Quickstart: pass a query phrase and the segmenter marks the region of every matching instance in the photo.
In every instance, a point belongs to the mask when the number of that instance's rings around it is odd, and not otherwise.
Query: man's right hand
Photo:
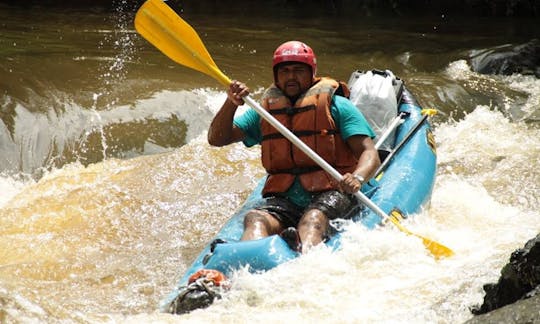
[[[214,117],[210,125],[208,132],[208,141],[210,145],[217,146],[223,146],[243,140],[245,136],[243,132],[238,127],[234,125],[233,121],[235,113],[238,107],[244,104],[244,100],[242,98],[249,94],[249,90],[246,85],[238,81],[234,80],[231,83],[227,91],[227,98],[220,109]]]
[[[240,106],[244,104],[243,96],[244,97],[248,95],[249,95],[249,88],[243,83],[236,80],[233,80],[230,85],[228,90],[227,91],[227,96],[230,101],[237,106]]]

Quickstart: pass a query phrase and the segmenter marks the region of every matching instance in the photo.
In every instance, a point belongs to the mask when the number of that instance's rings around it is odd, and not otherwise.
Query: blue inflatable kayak
[[[393,82],[396,98],[394,120],[400,120],[391,136],[391,151],[384,153],[388,156],[379,169],[374,179],[363,185],[362,192],[386,213],[398,217],[405,218],[420,211],[421,207],[429,203],[435,179],[436,169],[436,159],[435,144],[427,117],[411,93],[393,77]],[[227,276],[233,271],[247,266],[251,272],[263,272],[300,256],[297,252],[293,251],[281,237],[277,235],[254,241],[239,241],[243,231],[243,220],[246,213],[254,207],[264,202],[261,193],[264,182],[264,177],[241,207],[219,231],[213,241],[206,246],[185,273],[174,290],[162,303],[161,310],[165,312],[182,313],[208,306],[218,295],[211,287],[215,282],[208,283],[197,277],[201,269],[216,270]],[[359,208],[359,212],[352,218],[356,222],[360,222],[370,229],[376,228],[383,223],[381,217],[367,208]],[[341,234],[338,230],[325,244],[337,250],[340,246]],[[353,102],[353,90],[350,98]]]

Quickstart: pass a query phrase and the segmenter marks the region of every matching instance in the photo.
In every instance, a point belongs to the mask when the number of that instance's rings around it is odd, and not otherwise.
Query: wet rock
[[[508,305],[485,314],[476,316],[466,322],[466,324],[502,323],[510,324],[511,323],[540,323],[540,311],[539,307],[540,303],[540,294],[527,299],[521,300],[513,304]]]
[[[476,315],[485,314],[487,315],[471,320],[477,321],[483,319],[487,322],[510,323],[540,323],[540,313],[539,309],[540,301],[540,234],[533,239],[527,242],[524,247],[513,252],[510,258],[510,262],[502,269],[501,276],[496,284],[488,284],[484,286],[485,293],[484,302],[480,307],[476,307],[472,309],[472,313]],[[512,320],[505,320],[501,317],[500,320],[494,321],[494,316],[511,316]],[[534,321],[525,320],[527,318],[534,318]],[[518,317],[524,320],[516,321]]]
[[[540,79],[540,41],[536,38],[527,43],[515,46],[511,45],[505,45],[494,48],[475,51],[470,55],[470,62],[473,70],[483,74],[495,74],[510,75],[515,73],[519,73],[527,75],[534,75]]]

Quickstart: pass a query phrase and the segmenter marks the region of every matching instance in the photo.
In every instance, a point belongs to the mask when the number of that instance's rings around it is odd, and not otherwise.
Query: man
[[[263,191],[266,203],[246,213],[242,240],[258,239],[279,233],[293,249],[303,253],[324,240],[329,226],[329,220],[346,217],[358,205],[353,194],[358,191],[365,180],[371,178],[379,165],[380,161],[372,139],[375,135],[358,109],[347,99],[337,94],[342,92],[342,85],[333,79],[316,77],[317,64],[315,55],[310,47],[299,41],[291,41],[278,46],[273,57],[274,84],[264,92],[261,105],[343,175],[343,179],[338,183],[307,156],[293,145],[252,109],[234,119],[237,107],[244,104],[243,97],[249,94],[249,90],[242,82],[232,81],[227,92],[227,99],[212,121],[208,133],[209,145],[222,146],[241,141],[249,147],[260,143],[262,150],[262,162],[268,174]]]

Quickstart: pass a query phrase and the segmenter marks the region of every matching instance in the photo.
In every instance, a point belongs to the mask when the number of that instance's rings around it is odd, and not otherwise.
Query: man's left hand
[[[343,175],[343,179],[341,181],[339,185],[340,187],[340,191],[351,194],[353,194],[359,191],[362,185],[362,183],[359,177],[355,177],[352,173],[347,173]]]

